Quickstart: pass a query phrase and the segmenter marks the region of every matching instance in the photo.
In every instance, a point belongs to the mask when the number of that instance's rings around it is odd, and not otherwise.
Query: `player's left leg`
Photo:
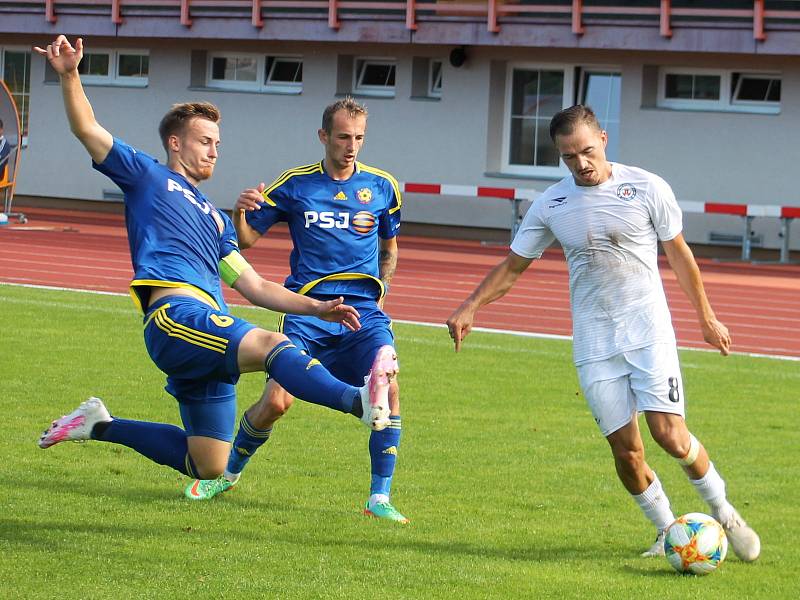
[[[689,431],[682,416],[665,413],[646,412],[648,426],[655,441],[669,454],[678,460],[690,481],[700,496],[708,505],[714,518],[721,523],[727,535],[735,554],[742,560],[748,562],[756,560],[760,553],[760,540],[758,535],[744,520],[727,499],[725,483],[710,460],[706,449]]]
[[[637,351],[638,375],[633,377],[639,408],[645,412],[648,427],[653,438],[669,455],[678,460],[697,492],[708,505],[714,518],[720,522],[725,530],[735,554],[743,561],[754,561],[760,553],[760,540],[754,530],[748,526],[727,499],[725,483],[714,467],[705,448],[688,430],[685,420],[685,404],[682,381],[676,347],[672,344],[659,344]]]
[[[402,432],[402,424],[400,404],[400,388],[396,378],[390,384],[389,391],[390,425],[383,430],[371,432],[369,442],[371,469],[370,495],[365,504],[364,515],[402,523],[409,523],[408,519],[395,508],[390,499],[392,483],[399,451]],[[358,305],[357,307],[362,316],[362,328],[358,331],[345,335],[338,349],[332,370],[344,380],[354,383],[368,371],[372,363],[382,361],[381,354],[387,354],[383,359],[396,363],[396,353],[394,349],[394,338],[388,317],[376,307]]]

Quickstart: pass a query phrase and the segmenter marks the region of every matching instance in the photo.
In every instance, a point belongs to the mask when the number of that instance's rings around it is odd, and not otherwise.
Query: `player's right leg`
[[[53,422],[39,440],[40,447],[47,448],[64,441],[98,440],[126,446],[156,463],[170,467],[190,477],[215,477],[222,472],[229,452],[230,442],[212,437],[187,435],[187,431],[173,425],[112,417],[102,401],[97,398],[90,398],[71,413]],[[235,396],[231,402],[235,415]],[[215,411],[221,408],[219,404],[214,406]],[[232,430],[227,435],[229,441]]]
[[[644,514],[656,528],[656,538],[653,544],[642,556],[663,555],[663,531],[675,520],[669,501],[656,474],[647,464],[644,457],[644,449],[638,425],[635,398],[630,386],[629,371],[623,357],[617,356],[607,360],[580,365],[578,371],[581,386],[590,409],[602,433],[607,439],[612,452],[618,477]]]

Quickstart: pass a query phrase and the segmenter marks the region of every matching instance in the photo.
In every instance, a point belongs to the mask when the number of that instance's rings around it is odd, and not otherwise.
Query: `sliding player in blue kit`
[[[362,328],[354,332],[334,323],[325,323],[302,316],[288,315],[282,319],[282,330],[292,342],[320,360],[335,376],[356,386],[362,381],[374,359],[394,343],[390,319],[381,308],[396,267],[398,250],[396,238],[400,225],[401,195],[396,181],[390,174],[355,161],[365,139],[367,116],[365,107],[348,97],[325,108],[318,136],[325,149],[325,160],[286,171],[273,184],[243,191],[232,213],[242,248],[251,247],[275,222],[287,221],[294,246],[290,259],[291,272],[284,285],[289,289],[322,301],[341,295],[360,312]],[[234,486],[251,455],[270,437],[274,423],[292,406],[292,391],[273,381],[260,401],[243,414],[225,474],[216,480],[197,483],[197,499],[209,498]],[[368,444],[371,460],[371,487],[363,514],[402,523],[409,522],[390,502],[390,491],[401,435],[399,388],[393,380],[389,392],[390,415],[386,429],[373,431]]]
[[[357,331],[360,325],[358,312],[337,297],[321,301],[299,295],[260,277],[239,254],[234,226],[228,216],[216,210],[196,186],[213,174],[219,142],[219,111],[210,103],[175,104],[158,127],[168,157],[167,166],[113,137],[96,120],[76,70],[84,52],[80,37],[73,47],[63,34],[45,49],[37,48],[59,75],[65,107],[71,130],[90,154],[94,168],[110,177],[124,191],[126,223],[134,272],[130,295],[144,314],[144,339],[150,357],[167,376],[166,390],[177,399],[185,430],[168,424],[126,420],[111,416],[101,400],[92,397],[71,413],[53,422],[38,441],[43,449],[63,441],[92,439],[125,445],[157,463],[167,465],[192,478],[214,478],[223,472],[230,450],[236,415],[235,385],[241,373],[265,371],[299,398],[359,417],[367,426],[380,427],[388,420],[388,387],[398,368],[390,347],[376,356],[368,383],[359,388],[337,380],[316,360],[303,353],[282,334],[266,331],[229,314],[221,290],[221,279],[254,304],[274,310],[315,316]]]

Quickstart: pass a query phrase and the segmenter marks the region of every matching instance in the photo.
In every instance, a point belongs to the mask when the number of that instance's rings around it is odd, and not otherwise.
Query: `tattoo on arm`
[[[379,270],[380,278],[384,284],[389,285],[395,273],[397,264],[397,252],[389,250],[381,250],[379,254]]]

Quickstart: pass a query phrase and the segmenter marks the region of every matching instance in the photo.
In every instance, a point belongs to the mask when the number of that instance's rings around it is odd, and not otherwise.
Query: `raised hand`
[[[77,70],[78,65],[82,58],[83,54],[83,43],[82,38],[77,38],[74,48],[65,35],[59,35],[55,40],[44,49],[40,47],[34,47],[34,51],[41,55],[46,57],[52,67],[60,76]]]
[[[234,208],[235,211],[249,211],[260,210],[260,203],[264,201],[262,194],[266,186],[262,181],[256,188],[249,188],[242,191],[236,201]]]

